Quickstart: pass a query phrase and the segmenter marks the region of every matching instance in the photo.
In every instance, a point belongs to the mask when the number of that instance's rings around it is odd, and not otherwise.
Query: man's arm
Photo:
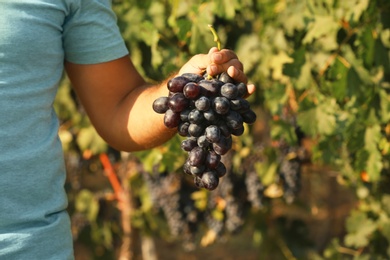
[[[129,151],[134,151],[148,149],[162,144],[167,141],[176,133],[176,129],[168,129],[163,122],[163,115],[155,113],[152,108],[152,103],[156,98],[169,95],[166,82],[154,86],[148,85],[135,68],[128,56],[109,62],[91,65],[82,65],[66,62],[65,68],[75,90],[93,125],[105,141],[118,150]],[[246,82],[246,77],[242,70],[242,65],[233,52],[226,50],[218,51],[213,47],[208,54],[200,54],[195,56],[181,68],[179,74],[186,73],[200,73],[206,71],[213,76],[227,70],[236,80]]]

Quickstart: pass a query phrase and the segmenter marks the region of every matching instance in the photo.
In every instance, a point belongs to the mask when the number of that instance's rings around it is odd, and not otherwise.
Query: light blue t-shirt
[[[65,172],[61,143],[57,135],[59,123],[52,106],[63,71],[63,64],[65,59],[74,63],[85,64],[99,63],[119,58],[129,54],[116,25],[116,20],[109,0],[0,0],[0,260],[24,260],[73,259],[72,241],[69,217],[66,212],[67,202],[66,194],[64,190]]]

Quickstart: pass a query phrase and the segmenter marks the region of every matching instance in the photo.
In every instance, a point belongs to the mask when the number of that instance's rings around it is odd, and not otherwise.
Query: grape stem
[[[214,42],[218,43],[217,44],[218,51],[219,50],[221,50],[221,42],[219,37],[216,31],[213,26],[214,25],[209,24],[208,26],[212,33],[214,37]]]

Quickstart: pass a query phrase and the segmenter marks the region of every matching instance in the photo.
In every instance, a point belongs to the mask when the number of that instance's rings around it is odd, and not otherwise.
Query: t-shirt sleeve
[[[127,55],[128,51],[117,25],[117,19],[111,7],[111,1],[107,0],[80,0],[77,6],[73,5],[70,12],[65,21],[63,27],[63,43],[65,54],[65,60],[79,64],[93,64],[110,61]]]

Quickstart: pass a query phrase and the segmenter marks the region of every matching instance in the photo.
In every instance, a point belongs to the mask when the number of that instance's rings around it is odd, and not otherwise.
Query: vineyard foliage
[[[298,1],[290,0],[187,0],[153,0],[113,0],[113,8],[118,16],[118,23],[134,63],[143,76],[152,82],[160,82],[176,71],[194,54],[207,52],[215,43],[207,25],[213,24],[225,48],[233,49],[239,56],[250,82],[256,84],[257,90],[248,100],[258,115],[257,124],[247,127],[243,136],[236,138],[231,157],[231,175],[237,175],[238,181],[229,176],[232,185],[243,185],[242,176],[252,171],[256,173],[253,177],[263,186],[258,190],[270,201],[282,198],[277,194],[269,195],[271,188],[280,186],[282,146],[301,149],[302,136],[310,141],[310,147],[305,147],[311,164],[329,167],[337,176],[338,184],[346,187],[355,195],[358,202],[346,219],[343,236],[332,238],[324,248],[315,252],[306,245],[298,249],[290,246],[291,254],[300,259],[310,258],[325,259],[390,259],[390,32],[390,2],[386,0],[313,0]],[[186,156],[180,148],[180,136],[157,148],[132,155],[143,166],[121,178],[130,184],[131,192],[138,202],[134,207],[131,219],[134,227],[145,233],[168,238],[169,219],[157,217],[152,203],[160,203],[148,189],[143,174],[158,178],[165,174],[187,178],[180,172]],[[68,159],[74,170],[85,166],[79,162],[88,162],[88,170],[93,171],[102,166],[92,163],[94,156],[112,151],[96,133],[73,93],[69,82],[65,77],[59,90],[55,104],[61,123],[60,135]],[[90,224],[90,231],[93,243],[103,245],[108,251],[113,249],[113,236],[121,232],[98,214],[102,191],[87,189],[72,184],[68,186],[71,215],[83,216]],[[200,212],[207,212],[215,220],[227,219],[226,207],[210,199],[216,191],[208,192],[195,189],[188,183],[188,198]],[[244,200],[248,214],[243,213],[243,220],[255,224],[253,243],[267,243],[267,227],[262,221],[268,217],[272,203],[249,204]],[[113,161],[119,164],[124,163],[119,153],[111,152]],[[206,237],[208,229],[199,228],[202,237]],[[285,202],[289,205],[297,202],[285,198]],[[229,204],[224,194],[221,190],[219,194]],[[171,196],[180,189],[172,189]]]

